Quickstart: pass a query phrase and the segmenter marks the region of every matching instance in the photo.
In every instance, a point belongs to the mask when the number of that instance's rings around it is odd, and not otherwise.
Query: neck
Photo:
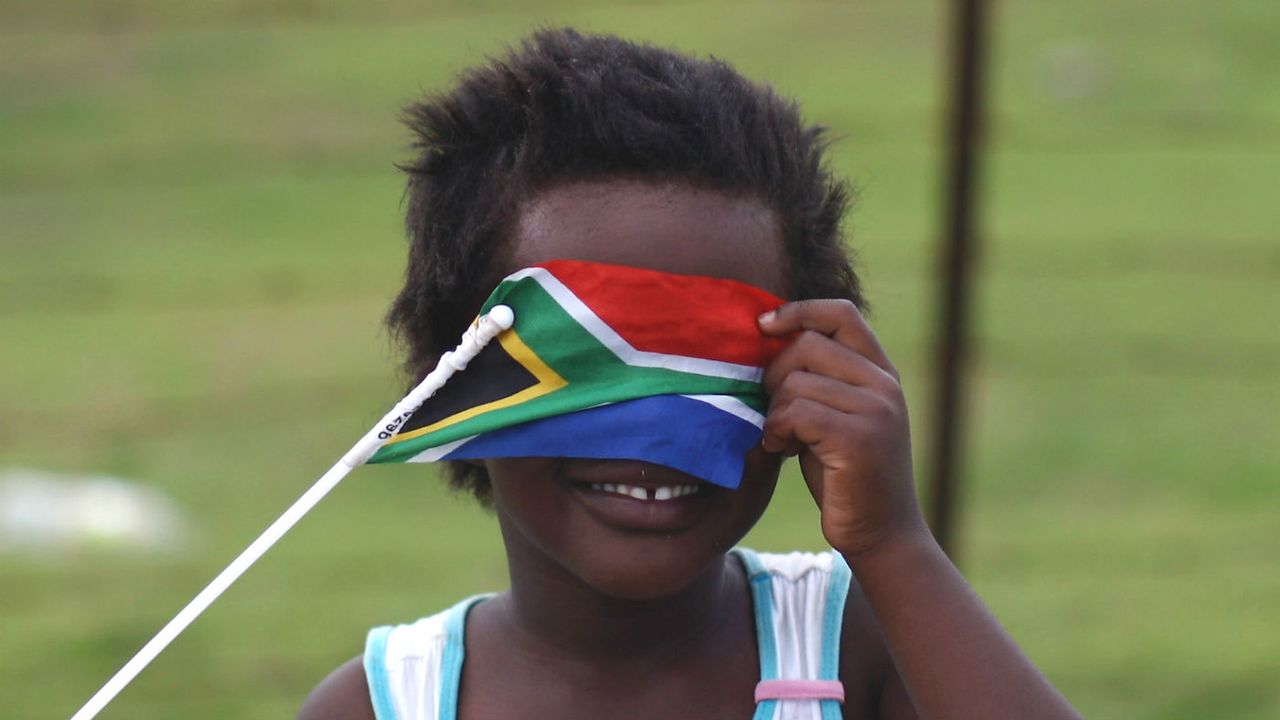
[[[592,587],[534,547],[512,539],[506,532],[511,589],[501,601],[501,615],[512,632],[511,637],[536,656],[564,658],[568,656],[599,667],[638,666],[689,658],[700,649],[713,645],[735,618],[741,615],[737,604],[750,601],[744,576],[727,557],[711,563],[692,583],[666,596],[641,599],[615,598]]]

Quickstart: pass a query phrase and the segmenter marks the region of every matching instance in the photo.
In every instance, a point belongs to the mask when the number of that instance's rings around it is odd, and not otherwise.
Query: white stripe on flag
[[[764,416],[760,413],[736,398],[724,395],[682,395],[686,398],[706,403],[751,423],[761,429],[764,423]]]
[[[418,463],[435,462],[440,460],[463,445],[477,437],[477,435],[473,435],[447,444],[426,449],[420,453],[411,457],[404,461],[407,463]]]

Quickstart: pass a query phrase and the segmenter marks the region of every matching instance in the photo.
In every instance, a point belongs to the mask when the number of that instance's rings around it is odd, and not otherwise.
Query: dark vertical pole
[[[961,383],[967,360],[970,286],[976,243],[974,236],[978,149],[981,126],[982,85],[985,0],[952,0],[950,111],[946,163],[945,237],[940,254],[941,286],[935,388],[933,459],[930,476],[930,525],[940,545],[954,560],[956,553],[955,527],[961,422],[965,399]]]

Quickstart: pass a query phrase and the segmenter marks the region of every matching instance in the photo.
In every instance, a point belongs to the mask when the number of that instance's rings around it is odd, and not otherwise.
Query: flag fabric
[[[504,279],[483,306],[482,313],[501,303],[514,309],[515,322],[400,425],[369,463],[422,462],[500,457],[562,457],[643,460],[668,466],[724,487],[737,488],[746,454],[760,440],[767,401],[761,383],[764,369],[786,342],[760,333],[756,318],[784,301],[762,290],[734,281],[580,261],[558,260],[518,271]]]

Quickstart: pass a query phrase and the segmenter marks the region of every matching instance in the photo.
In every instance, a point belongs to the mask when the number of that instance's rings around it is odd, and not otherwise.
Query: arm
[[[823,535],[849,562],[878,623],[894,667],[883,684],[881,709],[883,717],[946,720],[965,718],[1076,718],[1080,717],[1019,649],[935,543],[923,519],[915,494],[906,406],[897,373],[853,303],[836,299],[791,303],[760,319],[763,332],[773,335],[799,334],[767,370],[764,383],[771,397],[763,442],[765,450],[799,455],[804,478],[820,509]]]
[[[297,716],[297,720],[375,720],[361,657],[358,656],[342,665],[322,681],[307,698]]]

